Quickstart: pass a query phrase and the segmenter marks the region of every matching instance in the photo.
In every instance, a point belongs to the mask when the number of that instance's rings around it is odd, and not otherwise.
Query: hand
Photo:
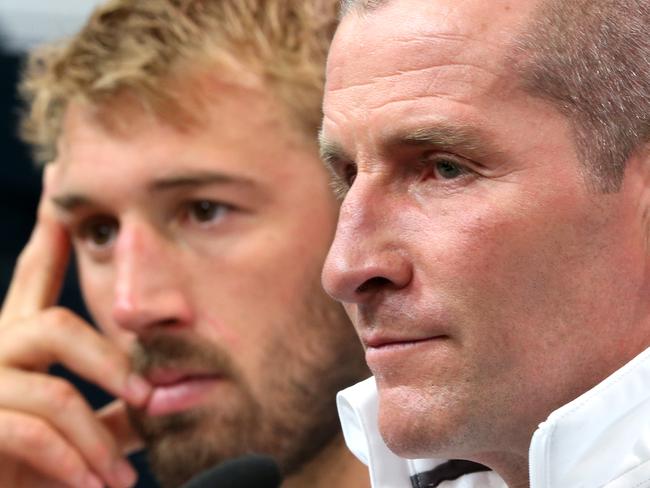
[[[0,467],[0,486],[13,488],[58,487],[100,488],[106,486],[117,488],[132,486],[137,476],[123,455],[139,447],[140,441],[129,425],[126,413],[126,402],[141,407],[150,393],[150,386],[140,377],[132,373],[127,356],[114,345],[71,311],[55,306],[67,265],[70,244],[66,230],[58,220],[49,196],[57,167],[54,163],[47,168],[36,225],[31,238],[18,259],[13,278],[0,315]],[[98,412],[94,412],[76,389],[66,381],[46,374],[52,363],[60,363],[84,378],[100,386],[120,399]]]

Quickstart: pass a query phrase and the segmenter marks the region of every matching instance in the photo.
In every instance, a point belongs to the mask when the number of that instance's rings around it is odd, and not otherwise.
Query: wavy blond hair
[[[107,106],[120,95],[127,94],[144,109],[172,123],[185,124],[193,122],[201,100],[192,100],[191,90],[179,91],[184,79],[200,69],[212,76],[238,82],[239,67],[255,75],[271,90],[288,110],[288,114],[309,137],[315,139],[322,115],[320,110],[324,80],[324,70],[327,50],[336,26],[337,0],[113,0],[96,10],[82,30],[70,40],[36,49],[30,56],[19,88],[27,106],[20,127],[23,139],[33,146],[37,161],[46,162],[56,158],[56,145],[66,108],[71,101],[81,101],[97,107]]]

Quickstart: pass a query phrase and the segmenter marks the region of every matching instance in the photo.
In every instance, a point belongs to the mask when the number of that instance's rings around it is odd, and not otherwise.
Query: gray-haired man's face
[[[335,239],[322,275],[326,291],[344,303],[367,349],[366,358],[379,386],[381,431],[391,448],[403,455],[463,457],[494,464],[497,457],[520,457],[524,466],[531,434],[549,412],[592,386],[645,347],[634,322],[646,281],[646,231],[639,204],[643,197],[638,168],[632,161],[621,193],[596,196],[585,185],[568,121],[549,104],[523,93],[505,61],[511,44],[536,2],[424,0],[399,0],[363,15],[349,14],[339,28],[329,56],[322,139],[324,157],[338,175],[345,194]]]

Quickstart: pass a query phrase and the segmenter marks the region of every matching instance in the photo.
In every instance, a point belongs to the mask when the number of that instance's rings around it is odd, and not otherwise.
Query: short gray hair
[[[616,192],[621,186],[627,161],[650,137],[650,3],[646,0],[543,0],[532,23],[518,41],[515,68],[521,78],[525,90],[532,95],[548,100],[570,119],[575,133],[576,148],[591,179],[601,191]]]
[[[531,22],[517,41],[512,59],[508,59],[521,79],[523,88],[530,94],[547,100],[556,106],[571,122],[575,135],[576,148],[588,175],[599,191],[612,192],[620,188],[627,161],[650,137],[650,21],[650,1],[642,0],[542,0]],[[390,0],[341,0],[339,14],[341,18],[353,11],[360,13],[372,11],[386,4]]]
[[[341,19],[353,10],[360,13],[374,10],[379,7],[387,3],[390,0],[341,0],[339,10],[339,19]]]

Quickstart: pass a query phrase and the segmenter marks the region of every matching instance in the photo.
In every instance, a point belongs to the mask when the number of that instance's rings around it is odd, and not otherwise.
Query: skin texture
[[[126,405],[142,406],[152,390],[144,379],[133,374],[126,355],[70,312],[53,306],[59,291],[69,251],[69,238],[49,199],[55,167],[50,167],[44,174],[44,190],[39,208],[37,223],[30,239],[18,260],[11,285],[4,302],[0,319],[0,381],[3,393],[0,399],[0,424],[2,435],[0,442],[0,485],[22,487],[38,486],[49,487],[71,486],[92,488],[102,486],[119,487],[132,486],[136,474],[121,456],[141,446],[141,441],[127,422]],[[45,375],[48,365],[58,361],[121,399],[95,414],[69,384]],[[69,347],[71,337],[75,337],[75,348]]]
[[[523,93],[505,61],[514,40],[529,18],[536,2],[508,2],[399,0],[362,15],[349,13],[339,28],[329,55],[321,151],[336,175],[343,200],[337,232],[323,271],[323,285],[332,296],[343,302],[366,348],[366,359],[377,380],[380,398],[380,429],[391,450],[408,457],[459,457],[485,463],[497,470],[511,487],[528,486],[527,449],[534,429],[553,410],[595,385],[650,344],[647,229],[648,179],[647,151],[642,148],[630,159],[620,193],[598,194],[589,190],[574,146],[570,124],[552,105]]]
[[[121,400],[119,414],[110,411],[101,444],[96,436],[101,424],[86,406],[82,417],[67,413],[83,431],[77,437],[104,451],[86,459],[82,441],[65,435],[61,449],[67,448],[77,465],[66,469],[78,476],[90,473],[113,486],[128,486],[133,480],[117,483],[94,465],[113,460],[106,452],[108,444],[119,460],[120,425],[129,433],[128,441],[144,439],[155,472],[165,486],[177,486],[197,472],[223,460],[252,451],[275,455],[288,478],[283,487],[367,485],[367,471],[342,446],[334,404],[335,391],[367,375],[361,348],[342,308],[322,291],[319,273],[335,227],[338,205],[329,188],[327,173],[319,162],[315,145],[289,123],[284,112],[261,87],[244,87],[216,82],[201,125],[182,131],[139,111],[128,99],[116,100],[107,109],[129,121],[128,132],[110,131],[100,123],[102,112],[80,104],[71,104],[66,113],[58,160],[53,165],[42,207],[49,210],[38,226],[55,226],[47,238],[59,237],[61,250],[50,260],[61,276],[68,238],[75,249],[84,299],[105,336],[99,336],[69,312],[51,309],[52,297],[29,306],[30,326],[37,334],[48,316],[59,314],[60,324],[74,323],[91,338],[59,339],[67,355],[86,355],[83,361],[68,360],[80,373],[125,399],[124,378],[132,369],[145,379],[140,396],[127,407]],[[3,377],[20,374],[29,346],[17,351],[21,326],[7,315],[3,332],[14,345],[6,348]],[[18,470],[10,486],[34,486],[15,481],[38,471],[59,482],[71,479],[62,467],[51,466]],[[182,403],[159,401],[167,385],[186,381],[186,377],[201,379],[180,392]],[[6,415],[24,415],[29,408],[13,400]],[[9,452],[8,459],[26,458],[31,467],[40,460]],[[110,352],[110,359],[91,359],[99,348]],[[47,366],[54,355],[45,351],[37,364]],[[66,391],[80,410],[83,401],[66,386]],[[55,433],[63,430],[60,418],[48,422]],[[64,333],[69,325],[54,325],[51,334]],[[57,381],[39,374],[42,385]],[[57,283],[40,285],[48,294]],[[128,429],[127,412],[137,431]],[[91,486],[83,481],[73,486]]]

